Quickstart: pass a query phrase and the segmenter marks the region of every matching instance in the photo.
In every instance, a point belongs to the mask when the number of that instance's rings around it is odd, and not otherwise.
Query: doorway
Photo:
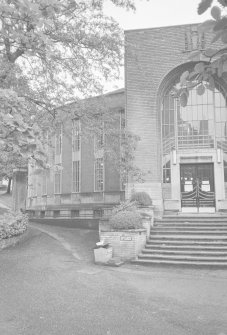
[[[193,164],[181,164],[180,167],[181,191],[181,204],[182,212],[215,212],[215,200],[214,177],[214,168],[213,163],[195,163]]]

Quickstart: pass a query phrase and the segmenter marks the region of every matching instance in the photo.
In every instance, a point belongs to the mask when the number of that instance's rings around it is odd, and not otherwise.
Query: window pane
[[[55,172],[55,179],[54,177],[55,181],[55,185],[54,183],[55,188],[54,190],[57,194],[61,192],[61,172],[57,171],[59,172]]]
[[[72,178],[73,176],[72,185],[72,191],[75,192],[80,192],[80,161],[73,161],[73,165]]]
[[[103,191],[104,189],[104,167],[103,158],[99,158],[95,160],[95,191]]]
[[[78,119],[74,119],[73,121],[72,128],[72,148],[73,152],[78,152],[80,149],[80,121]]]
[[[56,155],[60,155],[61,154],[62,146],[62,127],[61,123],[58,123],[56,127],[55,140],[55,153]]]

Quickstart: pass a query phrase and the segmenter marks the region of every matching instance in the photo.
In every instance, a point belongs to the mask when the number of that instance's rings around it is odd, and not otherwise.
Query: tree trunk
[[[12,177],[9,177],[9,179],[7,189],[7,194],[10,194],[11,188]]]

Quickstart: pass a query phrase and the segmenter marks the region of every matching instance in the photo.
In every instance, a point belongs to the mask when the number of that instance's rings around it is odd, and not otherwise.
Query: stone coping
[[[104,233],[111,232],[122,233],[120,232],[126,233],[124,232],[131,233],[137,233],[146,231],[146,229],[142,228],[138,229],[113,229],[102,231],[100,232]]]

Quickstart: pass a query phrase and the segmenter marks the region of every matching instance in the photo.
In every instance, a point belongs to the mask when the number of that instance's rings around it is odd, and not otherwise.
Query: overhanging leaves
[[[213,1],[214,0],[202,0],[199,5],[197,11],[199,15],[203,14],[211,5]]]
[[[215,20],[209,19],[211,20],[207,20],[202,23],[198,26],[198,31],[199,33],[203,33],[207,32],[212,31],[216,24],[217,24]]]
[[[221,9],[217,6],[213,6],[211,10],[211,15],[216,21],[220,20],[221,16]]]

